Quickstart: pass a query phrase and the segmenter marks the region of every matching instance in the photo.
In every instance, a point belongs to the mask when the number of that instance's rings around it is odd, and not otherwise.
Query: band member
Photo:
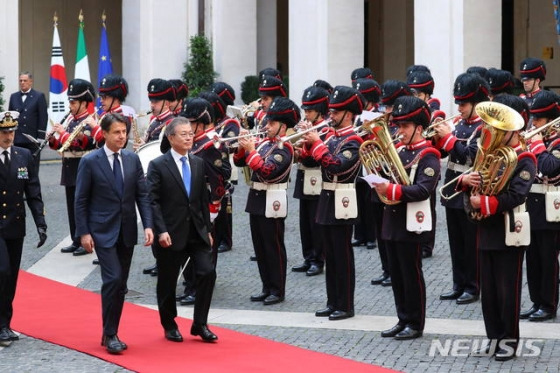
[[[261,82],[264,78],[268,76],[273,77],[278,80],[283,81],[283,78],[281,72],[277,69],[270,67],[268,67],[261,70],[258,75]]]
[[[95,101],[95,89],[90,82],[80,79],[74,79],[69,83],[67,92],[70,110],[69,115],[63,124],[57,122],[53,126],[54,135],[49,139],[49,148],[57,150],[64,146],[65,150],[62,153],[61,185],[65,186],[66,202],[71,241],[71,245],[60,249],[64,253],[72,253],[75,257],[89,253],[80,245],[80,237],[75,234],[74,194],[75,195],[77,171],[80,160],[86,154],[98,146],[92,136],[92,131],[96,123],[92,116],[88,112],[88,104]]]
[[[300,120],[300,110],[292,101],[284,97],[276,97],[268,109],[265,129],[267,137],[257,144],[252,136],[239,139],[240,147],[234,157],[235,165],[240,166],[249,166],[253,172],[251,178],[252,182],[247,201],[246,212],[250,214],[250,222],[251,234],[262,284],[262,290],[260,294],[251,296],[250,301],[261,301],[265,305],[270,305],[282,302],[285,298],[286,268],[287,260],[284,239],[285,219],[287,211],[287,204],[286,191],[294,152],[290,143],[282,140],[288,128],[294,127]]]
[[[423,65],[419,65],[414,64],[407,67],[406,73],[407,81],[409,76],[410,75],[417,72],[423,72],[427,73],[431,75],[431,71],[427,66]]]
[[[175,300],[175,290],[181,264],[189,255],[196,274],[196,289],[197,293],[191,335],[198,335],[206,342],[215,342],[218,338],[207,326],[209,310],[216,278],[215,266],[212,260],[211,248],[212,242],[208,195],[205,179],[206,162],[191,152],[194,134],[188,119],[181,117],[177,117],[171,121],[165,132],[171,145],[171,150],[151,162],[148,171],[148,181],[152,203],[155,231],[159,238],[154,244],[158,269],[157,297],[161,324],[165,331],[165,338],[174,342],[182,342],[183,338],[174,319],[177,315]],[[187,103],[186,110],[190,110]]]
[[[182,80],[178,79],[170,79],[169,81],[172,85],[174,89],[175,93],[175,100],[169,101],[169,108],[174,116],[179,116],[182,110],[183,106],[183,102],[187,97],[189,92],[188,87]]]
[[[95,140],[99,147],[102,147],[104,140],[103,131],[99,124],[105,114],[114,113],[124,115],[125,120],[127,131],[127,139],[124,145],[125,148],[128,143],[128,135],[130,132],[132,122],[130,117],[123,114],[122,104],[125,100],[128,94],[128,84],[122,76],[114,74],[109,74],[102,79],[99,87],[98,87],[102,113],[100,116],[98,124],[92,131]]]
[[[433,113],[440,108],[439,100],[432,98],[432,96],[435,84],[434,80],[431,74],[426,71],[422,71],[417,69],[410,72],[407,76],[407,83],[412,91],[414,96],[419,98],[428,104],[428,105],[432,114]],[[432,257],[435,244],[435,229],[430,232],[430,240],[422,245],[422,257],[427,258]],[[435,190],[430,197],[431,202],[433,202],[431,214],[434,221],[434,226],[437,226],[437,220],[435,204],[436,199]]]
[[[324,260],[323,237],[317,233],[320,228],[315,221],[316,217],[319,195],[321,191],[321,174],[320,163],[315,160],[310,153],[302,153],[301,147],[296,145],[296,156],[298,167],[293,197],[299,200],[299,226],[304,263],[292,267],[292,272],[305,272],[307,276],[314,276],[323,273]],[[328,102],[329,94],[325,89],[311,86],[305,89],[303,93],[301,107],[304,111],[305,121],[314,126],[324,125],[319,130],[321,139],[324,141],[330,129],[325,119],[328,113]]]
[[[7,346],[20,338],[13,331],[10,326],[13,314],[13,302],[15,294],[21,259],[26,226],[24,198],[33,217],[39,237],[39,242],[37,247],[41,247],[47,239],[46,231],[47,227],[44,216],[44,207],[42,199],[40,182],[31,152],[27,149],[13,146],[19,113],[15,111],[0,112],[0,191],[0,204],[3,217],[0,223],[0,346]]]
[[[367,182],[360,177],[356,178],[356,191],[358,202],[358,222],[354,226],[354,239],[351,246],[366,246],[367,249],[374,249],[376,246],[377,231],[374,227],[378,224],[376,218],[376,212],[382,212],[382,205],[372,189]],[[363,111],[378,112],[381,89],[378,83],[374,80],[370,78],[359,78],[352,81],[352,86],[360,92],[366,101]],[[363,168],[358,175],[365,176]],[[352,75],[355,76],[357,68]]]
[[[353,84],[356,80],[361,79],[369,79],[374,80],[373,73],[370,68],[364,67],[362,68],[357,68],[352,71],[351,76],[351,81]]]
[[[392,114],[393,122],[397,125],[401,143],[399,159],[406,170],[410,181],[410,185],[402,185],[388,182],[374,183],[376,192],[391,201],[400,203],[386,206],[384,211],[382,237],[386,242],[398,323],[393,327],[380,333],[382,337],[393,337],[398,340],[413,339],[422,336],[425,320],[425,285],[422,268],[422,253],[421,244],[430,240],[430,230],[435,229],[434,222],[424,231],[408,231],[407,227],[409,223],[424,221],[425,215],[430,213],[430,204],[412,214],[406,209],[409,203],[428,200],[438,184],[440,169],[440,155],[423,136],[423,131],[430,123],[431,115],[428,105],[419,98],[407,96],[396,98]]]
[[[379,110],[389,114],[393,109],[394,102],[398,97],[403,96],[411,96],[412,92],[409,86],[404,82],[396,80],[386,80],[381,87],[381,102],[382,108]]]
[[[475,106],[480,102],[488,100],[489,86],[483,78],[476,74],[463,73],[457,77],[454,84],[454,98],[462,119],[456,124],[454,133],[448,125],[442,125],[435,127],[436,135],[434,139],[435,146],[443,152],[448,155],[447,169],[444,181],[446,186],[443,190],[442,204],[445,208],[453,278],[453,290],[440,295],[440,300],[455,300],[457,304],[468,304],[478,300],[480,291],[479,276],[478,251],[476,241],[476,226],[469,218],[463,207],[463,193],[456,193],[455,186],[450,181],[456,178],[471,167],[475,159],[477,146],[476,141],[480,133],[477,129],[481,126],[482,122],[475,110]]]
[[[560,219],[558,215],[554,216],[553,212],[558,211],[558,199],[553,197],[558,194],[560,183],[560,138],[557,130],[553,127],[548,128],[530,138],[530,149],[537,159],[537,176],[527,200],[527,206],[531,219],[531,242],[527,250],[526,262],[527,266],[527,277],[530,298],[533,304],[531,308],[521,313],[520,317],[532,321],[542,321],[554,318],[557,311],[559,290],[558,285],[558,249],[560,245]],[[535,130],[560,117],[560,96],[551,91],[545,90],[536,96],[531,107],[532,123]]]
[[[127,349],[127,345],[118,338],[118,330],[127,288],[127,282],[134,249],[138,237],[136,208],[138,208],[144,228],[144,246],[150,246],[153,240],[152,221],[152,213],[148,191],[141,163],[137,155],[123,148],[127,138],[125,117],[115,113],[105,114],[100,123],[105,141],[104,146],[82,158],[78,168],[75,202],[76,234],[81,237],[81,245],[89,252],[96,251],[101,269],[102,286],[101,290],[103,330],[102,344],[110,354],[118,354]]]
[[[487,336],[492,342],[474,353],[490,356],[494,355],[497,361],[504,361],[514,358],[519,339],[519,316],[521,299],[523,254],[526,247],[523,243],[506,242],[508,235],[519,233],[521,237],[530,228],[514,215],[522,211],[536,173],[536,159],[533,154],[525,150],[520,141],[519,131],[523,129],[525,122],[518,112],[503,104],[492,102],[478,104],[476,109],[479,116],[484,115],[485,122],[484,126],[485,136],[483,143],[486,149],[481,163],[483,168],[488,154],[498,154],[492,148],[499,148],[504,152],[509,149],[513,156],[517,155],[517,162],[511,174],[500,174],[497,178],[508,177],[509,181],[501,188],[489,193],[490,185],[499,179],[487,175],[486,180],[481,178],[480,172],[476,170],[461,177],[458,184],[468,192],[465,207],[477,214],[477,242],[480,254],[480,261],[482,310]],[[512,168],[511,159],[504,157],[503,165],[500,169]],[[494,164],[500,161],[497,157],[487,158]],[[513,223],[506,226],[506,219]]]
[[[490,99],[492,99],[496,96],[502,94],[511,94],[513,90],[514,84],[514,80],[513,76],[509,71],[492,68],[487,71],[485,78],[489,84],[490,90]]]
[[[535,97],[541,90],[541,83],[545,80],[546,74],[546,66],[543,60],[536,58],[529,57],[520,62],[520,78],[522,82],[525,93],[520,95],[524,100],[525,98],[530,108]]]
[[[484,67],[480,66],[469,66],[471,67],[467,68],[465,72],[469,74],[476,74],[485,79],[488,69]]]
[[[331,320],[339,320],[354,317],[354,300],[355,278],[354,254],[351,242],[353,225],[356,223],[357,211],[354,183],[360,168],[358,149],[363,140],[354,133],[353,124],[355,117],[362,112],[365,100],[358,90],[344,86],[337,86],[329,99],[330,118],[334,131],[323,142],[317,132],[313,131],[303,135],[306,143],[303,149],[321,164],[322,179],[323,183],[316,214],[316,221],[320,228],[316,234],[322,236],[325,253],[327,302],[326,307],[315,312],[316,317],[327,317]]]
[[[322,88],[326,90],[329,94],[329,95],[332,94],[334,89],[331,84],[324,80],[318,79],[313,84],[313,86]]]
[[[259,128],[260,125],[264,117],[274,98],[279,97],[287,97],[287,93],[284,84],[281,79],[267,75],[263,75],[265,76],[261,76],[261,80],[259,86],[259,90],[260,100],[259,98],[260,109],[256,111],[252,117],[253,121],[252,126],[250,123],[250,128]]]

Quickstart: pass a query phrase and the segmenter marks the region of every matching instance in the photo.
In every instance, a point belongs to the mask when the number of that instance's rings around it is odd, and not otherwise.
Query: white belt
[[[526,211],[526,204],[524,203],[520,205],[519,205],[512,209],[514,213],[521,213]]]
[[[327,182],[323,182],[322,185],[322,189],[326,190],[330,190],[333,191],[337,189],[354,189],[354,183],[337,183]]]
[[[468,170],[469,170],[470,167],[466,165],[459,164],[451,161],[448,161],[447,166],[448,169],[458,172],[464,172]]]
[[[534,184],[531,186],[530,193],[544,194],[549,191],[560,191],[560,187],[550,185],[546,184]]]
[[[251,188],[252,189],[261,191],[266,190],[283,190],[287,189],[288,185],[288,183],[269,184],[258,182],[253,182]]]
[[[89,151],[65,151],[62,153],[62,157],[65,158],[80,158],[84,156],[89,153],[91,152]]]

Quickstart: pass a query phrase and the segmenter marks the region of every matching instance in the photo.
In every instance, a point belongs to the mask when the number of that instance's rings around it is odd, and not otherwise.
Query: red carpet
[[[173,343],[165,340],[157,311],[129,303],[125,306],[118,336],[128,344],[129,349],[121,355],[110,355],[100,346],[101,330],[101,314],[100,295],[37,276],[21,271],[15,301],[12,328],[24,334],[94,356],[134,371],[149,372],[193,371],[198,372],[291,372],[308,371],[310,367],[322,373],[333,372],[391,372],[388,369],[316,352],[214,326],[210,328],[220,337],[216,344],[205,343],[189,334],[192,320],[177,318],[179,327],[186,340],[182,343]]]

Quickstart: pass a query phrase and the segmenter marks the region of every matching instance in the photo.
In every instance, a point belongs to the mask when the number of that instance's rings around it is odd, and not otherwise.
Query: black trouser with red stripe
[[[250,214],[250,224],[251,234],[261,280],[263,284],[262,292],[278,296],[284,298],[285,292],[287,256],[284,242],[285,218],[268,218],[258,215]]]
[[[355,185],[357,198],[358,216],[358,221],[354,226],[354,239],[365,243],[370,242],[375,242],[377,237],[381,237],[375,233],[377,233],[375,229],[373,229],[374,215],[373,211],[375,202],[372,199],[372,193],[374,193],[368,183],[358,178]]]
[[[510,247],[505,250],[480,250],[481,288],[481,299],[484,322],[488,338],[497,340],[508,339],[519,340],[519,319],[522,283],[522,265],[524,252],[523,248]]]
[[[350,312],[354,312],[355,269],[354,260],[354,252],[351,243],[353,225],[320,225],[320,229],[318,233],[323,236],[325,252],[326,275],[327,307],[340,311]]]
[[[384,204],[380,202],[372,203],[373,207],[373,217],[375,233],[377,238],[379,256],[380,258],[383,274],[384,275],[390,275],[390,271],[388,261],[387,253],[387,249],[385,241],[381,239],[384,209]]]
[[[424,330],[426,301],[426,292],[424,278],[422,268],[422,253],[421,244],[413,242],[406,242],[386,241],[389,265],[391,276],[392,286],[399,324],[420,331]]]
[[[309,265],[312,264],[322,268],[324,264],[324,260],[323,239],[322,235],[318,234],[319,225],[315,221],[318,203],[318,199],[300,199],[299,218],[300,235],[302,247],[302,252],[305,263]]]
[[[559,268],[558,259],[558,251],[560,243],[560,231],[554,230],[536,230],[531,232],[531,242],[527,250],[526,258],[527,268],[527,276],[530,298],[534,305],[548,312],[555,313],[557,309],[559,292],[558,279]]]

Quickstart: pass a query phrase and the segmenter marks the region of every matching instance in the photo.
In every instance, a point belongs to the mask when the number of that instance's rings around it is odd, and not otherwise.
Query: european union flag
[[[98,66],[98,79],[97,83],[99,88],[102,79],[107,75],[113,73],[113,69],[107,36],[106,27],[104,19],[103,19],[101,31],[101,37],[99,57]],[[100,98],[98,98],[96,103],[98,114],[101,114],[102,110],[101,109]]]

